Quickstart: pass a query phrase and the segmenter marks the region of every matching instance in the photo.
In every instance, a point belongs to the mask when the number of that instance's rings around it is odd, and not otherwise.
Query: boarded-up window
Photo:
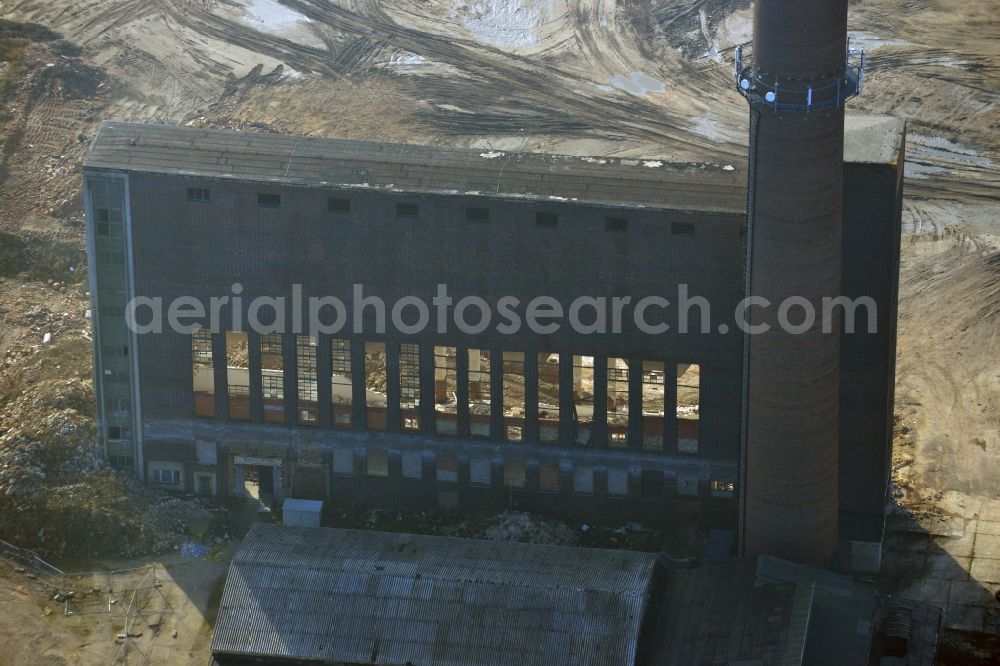
[[[444,454],[438,454],[436,461],[436,476],[438,481],[445,482],[458,482],[458,460],[455,456]]]
[[[383,477],[388,477],[389,473],[388,458],[388,453],[384,450],[371,448],[367,450],[366,459],[366,474],[370,476]]]
[[[556,463],[541,463],[539,467],[539,490],[542,492],[560,492],[560,466]]]
[[[422,456],[420,453],[408,452],[404,452],[401,457],[402,469],[402,477],[410,479],[422,479],[423,475],[422,460]]]
[[[354,459],[353,450],[343,449],[335,449],[333,456],[333,466],[335,474],[344,475],[354,475]]]
[[[524,461],[510,459],[504,461],[504,485],[513,488],[524,488],[526,483],[526,471]]]
[[[480,486],[488,486],[492,485],[492,461],[489,459],[472,459],[470,462],[470,484]]]
[[[609,496],[624,497],[628,495],[628,473],[627,469],[619,468],[609,468],[607,472],[607,490]]]
[[[573,493],[592,494],[594,489],[593,468],[588,466],[576,466],[573,471]]]

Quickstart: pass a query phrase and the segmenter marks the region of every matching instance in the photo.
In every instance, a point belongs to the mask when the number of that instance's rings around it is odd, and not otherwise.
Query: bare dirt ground
[[[86,282],[79,172],[82,153],[100,120],[110,118],[511,150],[631,156],[737,164],[745,159],[746,110],[728,81],[734,44],[750,39],[752,13],[748,0],[32,0],[1,0],[0,11],[0,336],[5,355],[0,368],[0,416],[59,413],[83,441],[94,420],[87,403]],[[989,663],[988,648],[965,645],[970,632],[997,631],[999,606],[992,596],[1000,582],[1000,241],[1000,15],[990,0],[862,0],[851,4],[852,43],[869,51],[866,93],[852,107],[910,119],[897,369],[896,510],[887,549],[887,569],[899,593],[944,605],[951,649],[965,650],[955,663]],[[107,663],[102,651],[40,652],[38,645],[90,645],[40,609],[36,598],[10,593],[0,615],[15,619],[18,663],[62,663],[30,660],[35,654],[72,655],[71,663]],[[24,582],[0,573],[10,590]]]

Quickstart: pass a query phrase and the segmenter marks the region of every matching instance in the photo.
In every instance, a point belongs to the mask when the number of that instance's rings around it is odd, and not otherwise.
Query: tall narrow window
[[[643,366],[642,391],[642,448],[647,451],[662,452],[663,446],[665,393],[664,362],[644,361]]]
[[[278,334],[263,334],[260,339],[261,351],[261,377],[263,412],[263,417],[266,422],[284,423],[284,366],[282,346],[282,336]]]
[[[385,343],[377,342],[365,342],[365,351],[366,425],[368,430],[383,431],[387,429],[387,382],[386,349]]]
[[[435,430],[437,434],[444,434],[453,435],[457,434],[457,356],[455,347],[435,346]]]
[[[352,425],[352,415],[353,393],[351,365],[351,348],[350,341],[345,339],[331,339],[331,389],[332,417],[334,427],[350,429]]]
[[[698,453],[699,445],[700,384],[700,366],[696,364],[677,366],[677,402],[676,406],[677,420],[677,446],[679,452],[688,453]]]
[[[516,442],[523,441],[524,436],[525,402],[525,379],[524,370],[525,356],[523,352],[503,352],[503,401],[504,435],[506,440]]]
[[[560,354],[543,353],[538,355],[538,411],[539,441],[543,444],[550,444],[559,442],[560,404]]]
[[[401,344],[399,350],[400,394],[400,409],[401,429],[405,431],[419,431],[420,427],[420,377],[419,346],[414,344]]]
[[[613,448],[627,448],[628,444],[629,420],[629,367],[624,359],[612,357],[607,360],[608,383],[607,388],[607,419],[608,447]]]
[[[231,420],[250,420],[249,391],[249,349],[247,332],[226,331],[226,354],[228,389],[228,415]]]
[[[302,335],[296,335],[297,388],[297,403],[298,422],[303,425],[316,425],[318,421],[318,393],[317,370],[317,337]]]
[[[214,388],[214,372],[212,352],[212,337],[210,331],[202,329],[193,333],[191,338],[193,379],[194,411],[197,416],[214,417],[215,413]]]
[[[491,430],[491,371],[489,350],[469,349],[468,354],[469,361],[468,382],[469,406],[469,427],[471,436],[489,437]]]
[[[594,356],[573,355],[573,397],[574,445],[584,447],[593,447],[594,384]]]

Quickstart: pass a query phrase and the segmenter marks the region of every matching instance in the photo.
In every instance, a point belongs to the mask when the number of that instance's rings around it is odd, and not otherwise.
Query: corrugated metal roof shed
[[[652,554],[325,528],[305,528],[258,524],[250,531],[230,567],[211,645],[218,658],[228,655],[274,657],[339,663],[440,665],[471,664],[632,666],[635,660],[641,622],[655,564]]]
[[[239,132],[146,124],[104,122],[84,159],[85,168],[121,170],[315,186],[365,188],[439,194],[476,194],[485,196],[586,202],[615,205],[637,205],[659,208],[741,213],[745,210],[746,172],[744,165],[715,165],[604,157],[596,158],[457,149],[430,146],[327,139],[277,134]]]

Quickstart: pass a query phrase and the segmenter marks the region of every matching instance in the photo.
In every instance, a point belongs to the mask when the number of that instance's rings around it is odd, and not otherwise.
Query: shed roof
[[[366,188],[423,193],[476,195],[712,211],[742,213],[745,208],[746,172],[744,164],[722,165],[604,157],[597,158],[448,148],[422,145],[400,144],[146,124],[104,122],[84,159],[85,168],[105,169],[316,186]]]
[[[245,539],[230,567],[212,641],[214,654],[366,664],[433,664],[554,665],[559,664],[632,665],[635,659],[640,627],[656,559],[652,554],[325,528],[309,528],[256,524]]]

